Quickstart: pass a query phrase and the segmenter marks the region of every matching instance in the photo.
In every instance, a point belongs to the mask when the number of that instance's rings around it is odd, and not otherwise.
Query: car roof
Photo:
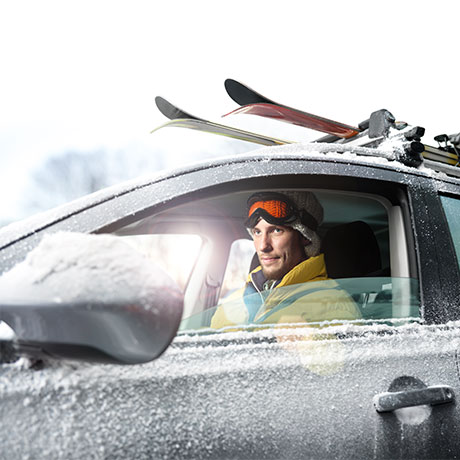
[[[97,205],[150,185],[188,174],[195,171],[207,171],[212,172],[213,168],[220,167],[228,168],[230,173],[233,166],[243,163],[260,162],[276,162],[286,160],[323,161],[390,170],[394,172],[428,177],[438,180],[460,185],[460,179],[448,176],[443,172],[436,171],[423,165],[417,168],[406,165],[395,159],[394,144],[387,149],[377,148],[369,148],[343,144],[299,143],[263,148],[245,154],[229,157],[221,157],[197,163],[193,163],[173,170],[158,172],[144,176],[109,187],[57,207],[0,229],[0,249],[13,243],[31,234]]]

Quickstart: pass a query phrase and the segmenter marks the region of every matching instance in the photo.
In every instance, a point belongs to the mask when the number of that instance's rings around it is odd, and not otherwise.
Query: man
[[[323,254],[320,253],[321,241],[316,231],[323,219],[323,208],[314,194],[310,192],[287,192],[281,193],[263,192],[252,195],[248,201],[248,217],[245,223],[252,236],[260,265],[250,273],[245,288],[237,293],[227,302],[218,307],[211,321],[211,327],[216,328],[247,324],[269,324],[309,322],[355,319],[361,317],[358,309],[348,294],[339,289],[336,282],[328,278]]]

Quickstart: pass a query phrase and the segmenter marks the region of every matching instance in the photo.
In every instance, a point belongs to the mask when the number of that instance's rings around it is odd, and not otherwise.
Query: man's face
[[[290,227],[270,224],[261,218],[256,226],[251,231],[255,247],[264,275],[267,279],[274,280],[280,279],[293,268],[301,262],[306,259],[304,248],[305,239],[296,231]]]

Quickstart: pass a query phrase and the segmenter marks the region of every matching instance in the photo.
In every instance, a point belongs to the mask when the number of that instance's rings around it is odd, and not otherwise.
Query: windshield
[[[416,279],[409,278],[379,277],[373,278],[367,277],[302,283],[246,295],[242,289],[229,294],[219,305],[192,316],[182,319],[180,331],[211,332],[286,325],[308,325],[312,327],[322,327],[350,322],[359,323],[382,322],[395,324],[418,320],[420,316],[419,310],[418,283]]]

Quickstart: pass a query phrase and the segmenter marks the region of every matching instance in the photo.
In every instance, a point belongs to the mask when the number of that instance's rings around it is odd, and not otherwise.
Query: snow
[[[358,450],[382,444],[381,419],[371,405],[373,395],[387,390],[396,375],[418,375],[429,385],[457,382],[455,357],[460,343],[459,322],[439,327],[414,322],[407,324],[401,319],[397,328],[389,320],[333,323],[295,328],[281,325],[264,329],[208,334],[185,333],[178,336],[163,356],[149,364],[128,367],[50,362],[42,369],[33,369],[30,362],[24,359],[0,369],[0,394],[5,413],[0,419],[0,443],[15,457],[42,455],[51,458],[178,458],[259,457],[302,457],[302,452],[318,453],[317,457],[344,458],[351,450],[340,451],[349,424],[355,427],[357,442],[352,436],[346,441],[358,458],[370,458],[369,451]],[[166,282],[153,266],[113,236],[59,233],[45,237],[37,248],[21,263],[0,279],[0,296],[22,294],[34,297],[46,294],[62,302],[81,295],[127,296],[140,293],[146,299],[154,293],[148,287]],[[356,147],[317,144],[310,146],[296,145],[265,149],[251,155],[208,163],[202,170],[230,163],[230,172],[238,179],[250,163],[261,162],[269,168],[273,161],[310,159],[355,164],[369,164],[413,174],[432,174],[405,166],[387,157],[359,156]],[[429,415],[423,407],[398,410],[394,414],[404,434],[407,426],[426,425]],[[182,193],[195,186],[188,177],[178,177],[184,181]],[[95,276],[98,272],[111,274],[101,283]]]
[[[251,176],[258,177],[261,173],[258,164],[263,163],[263,175],[269,175],[273,172],[278,173],[280,164],[286,160],[286,174],[297,174],[305,169],[297,167],[296,161],[320,161],[324,163],[330,162],[347,165],[373,166],[370,168],[363,168],[363,175],[372,176],[377,168],[404,173],[408,183],[414,175],[425,176],[456,184],[460,183],[458,179],[436,172],[422,164],[419,168],[409,167],[395,160],[394,146],[385,150],[342,144],[299,143],[279,146],[261,148],[241,155],[222,157],[202,162],[195,162],[177,169],[148,175],[113,186],[56,208],[0,229],[0,247],[4,247],[25,236],[32,235],[27,241],[32,247],[35,243],[33,234],[42,230],[58,221],[62,230],[93,232],[108,223],[108,218],[113,214],[114,220],[138,211],[145,207],[145,203],[151,203],[152,206],[162,202],[166,202],[172,198],[222,181],[237,180]],[[105,211],[99,216],[106,216],[105,220],[94,218],[85,220],[80,218],[86,211],[91,212],[100,205]],[[9,252],[7,256],[0,254],[0,266],[10,267],[13,255]]]
[[[229,165],[228,173],[232,174],[232,169],[237,169],[242,165],[257,161],[269,162],[275,160],[302,160],[306,159],[378,166],[393,170],[437,177],[442,180],[446,180],[447,176],[442,173],[434,173],[432,169],[422,166],[415,168],[404,165],[395,160],[394,149],[395,145],[389,143],[385,149],[369,148],[343,144],[297,143],[279,146],[265,147],[242,155],[222,157],[202,162],[194,162],[177,169],[150,174],[104,189],[87,196],[24,220],[8,225],[0,230],[0,246],[16,239],[22,235],[35,231],[49,223],[62,219],[91,206],[95,205],[138,189],[173,178],[181,177],[184,183],[184,192],[195,184],[189,181],[187,174],[195,171],[206,170],[211,174],[213,168]],[[452,181],[459,182],[456,178],[448,178]]]
[[[15,336],[14,331],[5,323],[1,321],[0,322],[0,340],[13,340]]]
[[[27,455],[54,458],[237,458],[242,456],[254,458],[303,458],[302,452],[310,452],[314,458],[349,458],[352,451],[360,458],[372,458],[373,449],[383,445],[389,433],[379,431],[381,417],[371,405],[374,394],[387,390],[394,376],[417,373],[431,384],[456,379],[454,356],[459,344],[458,324],[442,327],[412,324],[400,327],[363,325],[344,325],[322,330],[308,328],[247,331],[211,335],[178,337],[164,355],[154,362],[136,366],[125,366],[53,363],[40,370],[30,369],[25,359],[0,369],[0,393],[4,410],[0,423],[0,441],[12,458]],[[419,407],[395,412],[403,436],[409,434],[409,427],[426,422],[426,408]],[[331,331],[355,330],[356,334],[343,335],[341,340],[332,339]],[[436,366],[429,365],[436,356]]]
[[[395,415],[402,424],[407,425],[411,425],[415,426],[419,425],[428,419],[432,412],[431,406],[425,405],[420,405],[422,406],[409,407],[398,409],[394,411]]]
[[[190,335],[182,334],[176,337],[166,353],[154,362],[130,367],[121,367],[113,365],[96,365],[63,361],[59,362],[49,362],[41,373],[30,373],[38,385],[35,389],[25,380],[20,384],[32,394],[44,387],[71,387],[77,384],[83,384],[89,378],[101,379],[111,381],[124,376],[140,377],[153,371],[156,377],[175,379],[185,375],[205,374],[207,375],[218,374],[231,368],[235,372],[252,368],[267,368],[288,367],[297,362],[303,352],[302,347],[290,348],[289,344],[312,344],[320,342],[337,344],[342,342],[346,347],[346,356],[348,361],[372,361],[376,363],[389,357],[394,360],[427,356],[433,354],[454,353],[460,344],[460,324],[457,322],[442,326],[413,324],[396,327],[385,325],[367,325],[345,324],[322,329],[307,327],[283,327],[254,331],[244,331],[199,335]],[[4,367],[11,376],[28,369],[30,362],[26,359],[22,359],[17,362]],[[0,390],[11,392],[21,391],[19,386],[11,387],[8,379],[0,379]],[[328,359],[334,361],[344,357],[331,354]],[[260,360],[260,354],[270,356],[269,360]],[[211,360],[216,354],[227,359]],[[278,355],[280,349],[290,352]],[[335,339],[337,335],[343,336],[340,340]]]
[[[0,277],[0,297],[3,302],[19,302],[23,299],[45,299],[57,302],[67,302],[95,298],[104,301],[140,298],[147,307],[151,303],[151,299],[157,295],[159,289],[175,289],[172,280],[150,260],[118,237],[110,235],[97,235],[68,232],[59,232],[55,234],[45,235],[37,247],[28,254],[25,260]]]
[[[18,342],[43,344],[43,348],[49,352],[48,346],[57,346],[61,355],[74,357],[77,351],[81,359],[100,359],[123,363],[147,362],[157,357],[169,344],[177,330],[183,308],[183,295],[174,281],[152,261],[118,237],[110,235],[98,235],[61,232],[45,236],[36,248],[29,253],[25,260],[0,277],[1,318],[11,327]],[[8,328],[3,324],[1,334],[7,336]]]
[[[43,456],[50,458],[168,458],[239,457],[289,456],[301,458],[304,452],[319,453],[317,457],[346,458],[350,451],[340,449],[349,424],[356,427],[355,455],[359,458],[370,458],[369,450],[360,455],[360,450],[378,443],[380,419],[370,403],[377,392],[386,391],[395,375],[420,375],[429,385],[457,382],[456,357],[460,344],[459,321],[442,326],[426,325],[399,318],[397,328],[390,320],[319,323],[310,328],[279,325],[254,331],[218,332],[207,330],[182,333],[156,362],[136,366],[92,365],[85,363],[47,362],[43,369],[34,368],[32,362],[25,358],[0,368],[0,395],[4,411],[0,419],[0,443],[11,458]],[[0,297],[3,302],[47,298],[57,303],[97,297],[107,300],[141,298],[148,309],[160,290],[166,295],[176,289],[167,275],[116,236],[62,232],[46,236],[24,261],[0,278]],[[339,144],[293,144],[266,148],[244,156],[222,158],[116,186],[44,214],[33,221],[36,227],[109,199],[166,179],[181,179],[181,194],[197,186],[187,173],[201,169],[213,176],[213,168],[226,165],[234,180],[241,177],[250,163],[263,162],[269,171],[274,161],[308,159],[342,163],[371,165],[412,174],[443,178],[442,174],[425,167],[413,168],[394,161],[393,145],[385,145],[379,150]],[[422,406],[394,411],[403,434],[408,426],[421,425],[429,419],[432,408]],[[4,229],[4,241],[31,230],[30,221]],[[0,322],[0,337],[11,339],[15,333],[6,325]],[[345,441],[353,446],[353,437]],[[301,442],[304,449],[295,450]]]

